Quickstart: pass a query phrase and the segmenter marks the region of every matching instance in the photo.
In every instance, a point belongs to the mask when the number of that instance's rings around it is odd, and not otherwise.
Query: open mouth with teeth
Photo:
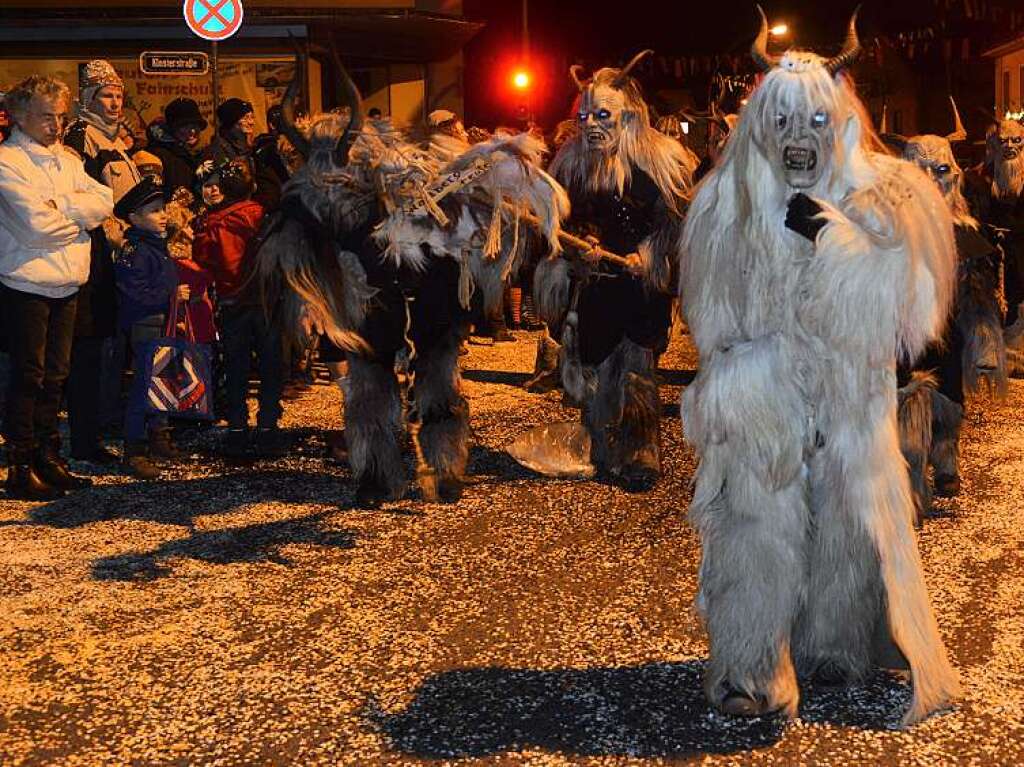
[[[588,131],[586,135],[587,141],[592,144],[597,143],[602,143],[605,139],[605,135],[603,132],[594,130],[595,131]]]
[[[792,171],[810,171],[816,168],[817,162],[817,155],[815,150],[804,148],[787,146],[784,150],[783,158],[786,169]]]
[[[1013,147],[1005,147],[1003,151],[1003,156],[1005,160],[1015,160],[1018,156],[1020,152],[1019,148]]]

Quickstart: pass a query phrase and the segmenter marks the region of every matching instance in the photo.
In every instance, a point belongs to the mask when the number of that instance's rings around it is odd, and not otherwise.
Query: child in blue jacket
[[[143,343],[163,336],[171,300],[176,294],[180,301],[189,301],[189,286],[179,284],[177,265],[168,255],[166,240],[167,218],[162,188],[150,177],[146,177],[121,198],[115,207],[115,215],[131,224],[125,235],[125,244],[118,252],[115,263],[115,275],[119,298],[119,326],[129,336],[134,356],[134,379],[124,418],[124,465],[129,472],[140,479],[155,479],[161,474],[153,458],[181,458],[171,441],[166,416],[146,415],[147,382],[145,378],[145,358],[139,351]]]

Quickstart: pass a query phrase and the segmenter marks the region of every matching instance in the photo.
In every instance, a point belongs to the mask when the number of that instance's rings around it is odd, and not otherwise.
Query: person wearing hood
[[[204,158],[204,150],[201,144],[201,134],[209,125],[201,114],[197,103],[193,99],[179,98],[167,103],[164,112],[164,122],[152,124],[148,132],[150,142],[147,149],[160,159],[163,169],[164,194],[166,199],[171,199],[175,191],[181,187],[191,189],[195,173]]]
[[[102,445],[101,392],[114,390],[104,382],[118,375],[119,366],[111,353],[113,345],[110,341],[116,334],[117,300],[112,251],[123,243],[124,227],[112,216],[90,232],[91,246],[89,279],[79,290],[67,396],[72,458],[104,464],[114,464],[118,459]],[[69,126],[63,142],[79,155],[89,176],[111,189],[115,203],[142,179],[120,136],[123,116],[124,90],[122,80],[110,63],[104,60],[95,60],[88,63],[80,80],[80,110],[78,119]]]

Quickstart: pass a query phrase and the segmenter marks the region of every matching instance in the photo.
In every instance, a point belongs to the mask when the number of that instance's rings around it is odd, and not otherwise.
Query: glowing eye
[[[588,120],[589,113],[584,111],[582,111],[578,113],[578,117],[579,121],[584,123]]]
[[[782,114],[776,114],[775,120],[776,126],[778,130],[782,130],[786,127],[787,123],[787,119],[786,115]]]
[[[611,112],[607,109],[601,109],[596,112],[597,119],[602,120],[608,120],[611,116]]]
[[[1009,141],[1014,144],[1020,144],[1023,140],[1024,142],[1024,138],[1017,136],[1019,137],[1012,137]]]
[[[827,126],[829,121],[828,114],[822,111],[817,111],[812,117],[811,124],[816,129],[821,129]]]
[[[944,175],[948,174],[951,170],[951,166],[948,164],[942,164],[935,167],[935,172],[940,175]]]

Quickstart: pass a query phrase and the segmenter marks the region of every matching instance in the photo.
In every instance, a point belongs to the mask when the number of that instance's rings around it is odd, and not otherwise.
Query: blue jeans
[[[145,342],[158,339],[164,336],[166,316],[161,314],[147,317],[132,325],[130,332],[130,343],[133,356],[133,378],[124,418],[124,439],[126,443],[139,443],[145,441],[149,430],[166,426],[168,422],[167,416],[147,414],[146,409],[148,382],[146,378],[146,360],[140,349]]]

